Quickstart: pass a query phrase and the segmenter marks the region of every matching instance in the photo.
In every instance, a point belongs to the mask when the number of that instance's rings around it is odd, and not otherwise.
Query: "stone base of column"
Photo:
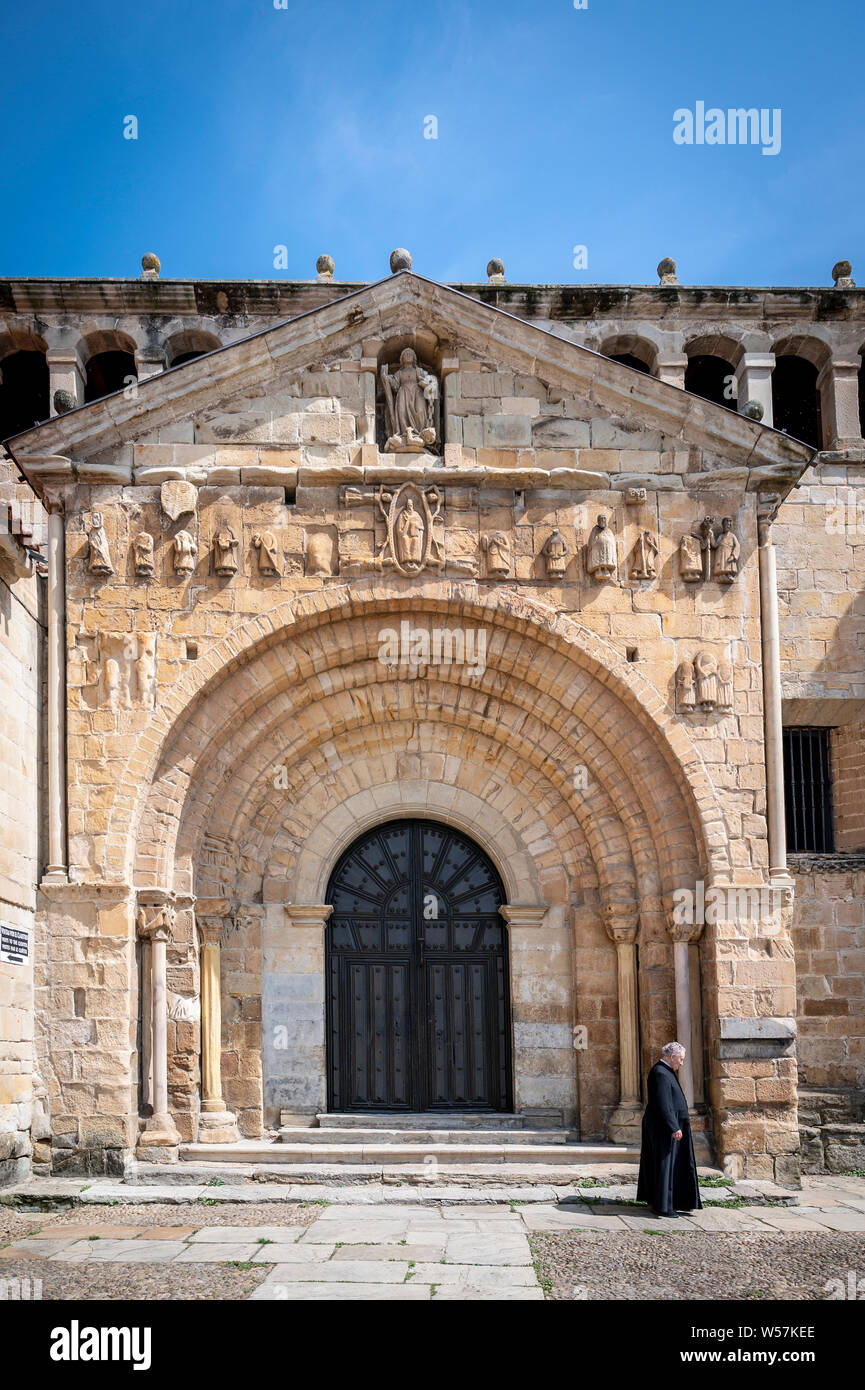
[[[209,1109],[213,1102],[203,1102],[199,1118],[198,1143],[236,1143],[240,1141],[240,1136],[236,1122],[236,1116],[225,1109],[222,1102],[218,1102],[219,1109]]]
[[[639,1102],[621,1104],[612,1114],[607,1122],[607,1137],[609,1142],[631,1146],[640,1145],[643,1108]]]
[[[68,884],[69,880],[66,868],[62,866],[58,866],[48,865],[42,878],[41,884],[52,886],[53,885],[64,885]]]
[[[140,1132],[135,1152],[137,1160],[159,1162],[174,1161],[178,1159],[179,1134],[170,1115],[154,1113],[147,1121],[144,1129]]]

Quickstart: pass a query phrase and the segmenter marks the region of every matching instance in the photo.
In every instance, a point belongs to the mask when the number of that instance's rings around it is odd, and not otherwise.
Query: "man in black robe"
[[[703,1208],[699,1193],[695,1159],[689,1121],[687,1101],[676,1074],[685,1059],[685,1048],[674,1041],[662,1049],[660,1059],[649,1072],[647,1086],[647,1105],[642,1124],[642,1140],[637,1195],[637,1200],[648,1202],[657,1216],[676,1218],[677,1212]]]

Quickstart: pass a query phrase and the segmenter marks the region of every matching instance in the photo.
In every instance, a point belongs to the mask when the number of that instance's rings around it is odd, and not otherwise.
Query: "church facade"
[[[593,1144],[637,1145],[646,1071],[674,1036],[689,1049],[682,1075],[700,1156],[737,1174],[796,1184],[800,1170],[862,1166],[865,1069],[865,522],[860,384],[865,314],[844,262],[831,290],[689,291],[664,261],[658,288],[593,290],[508,286],[494,261],[487,286],[445,286],[423,278],[396,252],[391,276],[373,285],[339,285],[323,257],[317,281],[290,286],[159,281],[157,266],[133,282],[5,282],[0,362],[8,421],[47,385],[47,406],[5,433],[2,668],[9,699],[4,733],[0,1089],[1,1174],[125,1172],[132,1162],[169,1163],[293,1135],[334,1115],[507,1122]]]

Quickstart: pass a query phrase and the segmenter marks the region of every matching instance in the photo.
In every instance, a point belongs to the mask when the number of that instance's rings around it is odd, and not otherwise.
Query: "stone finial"
[[[55,411],[59,415],[75,409],[77,404],[75,397],[70,391],[63,389],[59,389],[54,392],[53,400]]]
[[[329,281],[333,280],[335,266],[333,258],[327,254],[321,254],[316,261],[317,281]]]
[[[148,280],[155,280],[159,278],[161,267],[161,263],[158,256],[154,253],[146,253],[141,257],[142,272],[141,279]]]
[[[756,421],[762,421],[764,414],[764,406],[758,401],[750,400],[745,403],[740,412],[743,415]]]
[[[486,270],[490,284],[501,284],[505,282],[505,267],[503,261],[498,258],[493,258],[488,262]]]
[[[851,289],[856,287],[856,283],[852,278],[852,264],[847,260],[840,260],[833,266],[832,273],[835,288],[842,289]]]
[[[677,264],[675,260],[669,257],[665,257],[658,263],[657,270],[659,277],[659,284],[664,285],[678,285],[679,281],[677,277]]]
[[[403,270],[411,270],[413,264],[412,257],[409,251],[403,248],[397,248],[390,254],[390,268],[392,273],[396,273]]]

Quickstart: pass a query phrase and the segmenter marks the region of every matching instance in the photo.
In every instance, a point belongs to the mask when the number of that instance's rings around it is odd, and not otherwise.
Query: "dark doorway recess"
[[[331,877],[326,901],[334,907],[326,935],[328,1106],[331,1111],[508,1111],[512,1109],[507,934],[499,909],[505,899],[502,882],[490,859],[469,837],[451,827],[427,820],[396,820],[367,832],[342,856]]]

